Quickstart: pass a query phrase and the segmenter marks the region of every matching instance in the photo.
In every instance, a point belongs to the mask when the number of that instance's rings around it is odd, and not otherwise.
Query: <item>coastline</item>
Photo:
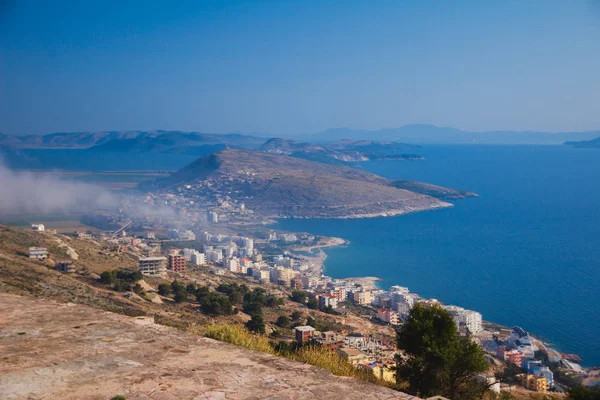
[[[348,246],[351,242],[348,240],[337,237],[326,237],[327,243],[313,246],[307,246],[296,248],[293,251],[305,251],[310,253],[317,249],[319,250],[319,254],[315,256],[305,256],[297,254],[297,256],[318,263],[314,267],[313,273],[317,273],[320,275],[326,275],[325,264],[327,257],[324,249],[335,247]],[[383,278],[372,276],[355,277],[350,276],[337,279],[345,279],[352,280],[359,284],[368,290],[388,290],[381,285]],[[561,354],[565,354],[558,347],[554,347],[549,341],[531,332],[530,335],[539,348],[545,351],[553,350]],[[507,326],[483,319],[483,323],[496,327],[500,330],[510,330],[511,328]],[[586,371],[590,371],[600,367],[589,365],[581,365]]]
[[[405,215],[419,212],[432,211],[440,209],[454,207],[454,204],[439,200],[439,204],[432,205],[425,208],[419,208],[409,207],[402,209],[392,209],[385,211],[376,212],[370,213],[350,214],[338,216],[332,216],[328,215],[322,216],[298,216],[276,215],[267,216],[263,217],[269,222],[265,224],[271,224],[274,220],[283,219],[358,219],[390,217]]]

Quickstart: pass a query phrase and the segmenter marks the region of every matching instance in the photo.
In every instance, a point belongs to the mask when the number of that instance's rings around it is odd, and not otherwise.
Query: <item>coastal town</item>
[[[581,367],[578,355],[561,353],[517,326],[510,328],[485,322],[481,313],[432,299],[423,298],[406,287],[395,285],[385,289],[377,286],[378,278],[371,277],[335,279],[324,274],[325,255],[323,248],[348,244],[344,239],[317,236],[306,233],[282,232],[269,227],[270,221],[260,217],[241,202],[221,195],[223,188],[215,191],[212,185],[205,183],[199,186],[187,185],[171,191],[154,193],[138,198],[139,203],[129,200],[118,214],[104,214],[101,221],[117,229],[92,232],[72,232],[75,238],[99,242],[111,252],[129,254],[138,260],[138,270],[143,276],[171,280],[195,281],[195,272],[202,270],[216,277],[236,277],[266,288],[280,288],[299,306],[337,316],[357,315],[366,322],[357,330],[321,330],[309,324],[293,326],[293,336],[281,338],[299,345],[308,343],[331,349],[353,365],[370,370],[377,378],[392,382],[396,379],[393,368],[398,355],[393,338],[375,334],[375,327],[400,328],[415,305],[443,307],[452,316],[461,334],[478,343],[487,353],[489,362],[498,371],[504,365],[517,367],[509,384],[491,375],[481,376],[493,391],[513,390],[513,386],[537,392],[563,392],[568,388],[555,379],[553,370],[560,369],[561,374],[580,381],[591,377],[591,370]],[[29,249],[29,258],[42,260],[48,257],[48,249],[33,247]],[[159,205],[168,207],[173,212],[145,215],[132,211],[144,209],[160,210]],[[58,270],[69,273],[76,268],[73,261],[55,264]],[[56,234],[41,224],[33,224],[31,230]]]

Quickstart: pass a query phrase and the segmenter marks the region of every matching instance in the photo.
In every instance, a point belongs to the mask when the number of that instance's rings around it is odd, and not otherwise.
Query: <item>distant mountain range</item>
[[[421,156],[414,154],[400,154],[396,152],[419,147],[402,143],[390,142],[366,141],[359,141],[347,139],[333,142],[321,145],[313,143],[308,143],[279,138],[268,139],[258,150],[268,153],[273,154],[287,155],[292,157],[336,165],[345,165],[348,163],[365,161],[379,159],[392,159],[396,160],[421,159]]]
[[[394,215],[452,206],[431,195],[442,194],[446,197],[466,197],[474,194],[413,182],[392,181],[371,173],[346,167],[330,165],[279,154],[270,154],[260,151],[233,149],[224,149],[199,159],[166,178],[140,185],[140,189],[149,191],[182,189],[192,191],[201,196],[216,196],[223,193],[246,204],[250,210],[269,217],[324,218],[355,218]]]
[[[392,128],[373,130],[363,130],[347,128],[330,129],[316,134],[298,136],[293,138],[301,142],[326,143],[329,150],[339,150],[339,145],[346,150],[355,150],[363,152],[380,151],[379,146],[386,143],[379,143],[372,147],[372,141],[381,142],[394,142],[406,151],[406,143],[416,144],[433,143],[447,144],[451,143],[464,144],[470,143],[481,144],[562,144],[568,141],[587,141],[600,137],[600,131],[562,132],[557,133],[526,131],[503,131],[471,132],[449,127],[441,127],[424,124],[418,124]],[[157,130],[153,131],[122,131],[55,133],[43,135],[14,136],[0,133],[0,144],[17,148],[64,148],[81,149],[104,145],[104,149],[111,151],[161,151],[178,147],[190,147],[204,145],[227,144],[232,147],[257,148],[273,136],[257,134],[217,134],[194,132]],[[337,144],[331,143],[339,140]]]
[[[471,143],[476,144],[561,144],[567,141],[574,141],[589,140],[600,136],[600,131],[574,132],[562,132],[558,133],[523,131],[505,131],[471,132],[449,127],[439,127],[432,125],[421,124],[423,125],[408,125],[401,127],[376,130],[361,130],[345,128],[330,129],[314,135],[307,135],[302,138],[304,140],[318,142],[326,142],[344,139],[389,141],[406,142],[417,144],[467,144]]]
[[[467,132],[452,128],[442,128],[430,125],[410,125],[399,128],[376,130],[333,129],[314,135],[304,135],[301,141],[234,133],[226,134],[157,130],[153,131],[124,131],[57,133],[41,135],[16,136],[0,134],[0,160],[10,168],[20,168],[96,170],[109,169],[119,170],[148,169],[170,170],[179,168],[199,157],[227,147],[260,150],[268,153],[285,155],[335,165],[346,165],[350,163],[369,160],[412,160],[420,158],[417,144],[441,143],[516,144],[561,144],[565,142],[576,147],[597,147],[595,139],[600,137],[600,131],[555,133],[529,132]]]
[[[100,151],[159,151],[170,150],[177,147],[185,147],[222,144],[230,144],[235,146],[252,148],[260,146],[267,138],[232,133],[228,134],[214,134],[208,133],[156,130],[158,131],[129,131],[57,133],[42,135],[15,136],[0,134],[0,145],[5,145],[17,148],[60,148],[85,149],[94,147]]]
[[[591,140],[583,141],[575,141],[565,142],[565,145],[569,145],[578,148],[600,148],[600,137]]]

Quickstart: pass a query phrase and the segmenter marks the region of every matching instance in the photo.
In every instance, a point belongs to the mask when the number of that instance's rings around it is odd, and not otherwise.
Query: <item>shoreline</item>
[[[326,237],[330,242],[325,244],[312,246],[307,246],[293,249],[296,251],[303,251],[311,252],[316,249],[319,249],[319,255],[315,257],[313,256],[306,256],[296,255],[302,258],[318,258],[317,272],[322,276],[325,275],[325,262],[327,255],[323,249],[344,246],[348,246],[351,242],[348,240],[337,237]],[[380,284],[384,279],[376,276],[350,277],[334,278],[335,279],[345,279],[352,280],[369,290],[387,290]],[[541,344],[540,349],[547,351],[551,349],[561,354],[565,354],[558,348],[553,346],[549,339],[545,339],[533,333],[529,332],[532,338]],[[483,319],[482,322],[507,330],[511,329],[511,327]],[[600,366],[584,365],[578,363],[585,371],[590,371],[600,367]],[[306,249],[311,249],[307,251]]]

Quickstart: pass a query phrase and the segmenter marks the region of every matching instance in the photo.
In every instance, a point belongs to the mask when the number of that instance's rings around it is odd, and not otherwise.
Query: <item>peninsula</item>
[[[140,189],[146,191],[172,191],[187,197],[197,204],[227,201],[242,202],[259,216],[271,218],[357,218],[398,215],[447,207],[451,204],[429,195],[397,187],[392,181],[371,173],[347,167],[330,165],[289,156],[247,150],[225,149],[200,158],[167,178],[140,185]]]

